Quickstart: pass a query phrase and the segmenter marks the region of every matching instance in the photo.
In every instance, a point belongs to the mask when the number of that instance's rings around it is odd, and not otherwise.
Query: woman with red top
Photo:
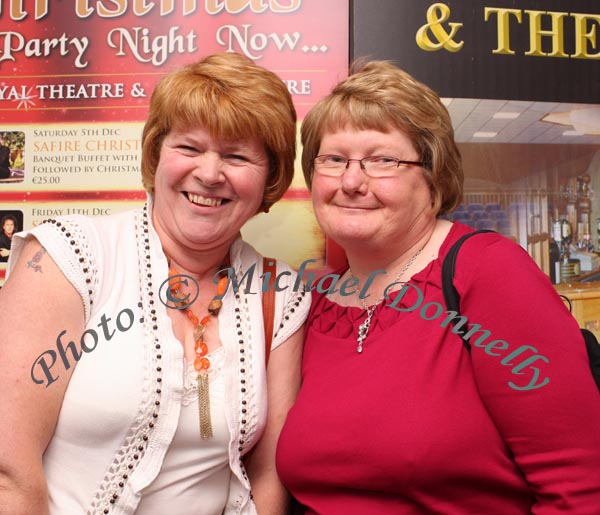
[[[313,108],[302,124],[303,170],[313,198],[315,213],[324,232],[344,248],[349,262],[325,294],[314,294],[305,341],[302,388],[279,439],[277,462],[281,479],[306,509],[306,514],[497,515],[590,515],[600,513],[600,396],[593,381],[580,331],[549,281],[523,249],[496,233],[481,234],[465,242],[457,259],[454,284],[461,298],[461,313],[470,321],[472,350],[467,352],[448,319],[442,293],[441,264],[452,243],[472,229],[440,218],[460,203],[463,174],[449,114],[434,92],[388,62],[365,63]]]

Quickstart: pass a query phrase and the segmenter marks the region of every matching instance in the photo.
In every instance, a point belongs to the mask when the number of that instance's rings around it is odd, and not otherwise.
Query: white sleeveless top
[[[153,515],[160,513],[175,515],[194,513],[201,513],[205,515],[220,515],[228,499],[230,474],[228,449],[229,435],[225,413],[224,347],[220,347],[208,355],[211,365],[209,371],[210,400],[213,437],[204,440],[200,437],[196,373],[192,362],[185,364],[184,390],[179,420],[173,441],[166,453],[159,475],[150,485],[141,492],[142,497],[135,515]]]
[[[183,345],[174,337],[167,309],[160,300],[160,287],[168,277],[167,261],[151,221],[151,198],[142,209],[92,219],[77,215],[48,221],[31,230],[14,235],[8,269],[9,275],[29,234],[36,237],[81,296],[86,323],[83,335],[63,334],[62,345],[72,340],[77,359],[67,350],[68,365],[75,367],[66,390],[56,428],[42,459],[48,487],[49,510],[52,515],[131,515],[135,513],[181,515],[210,513],[205,504],[198,510],[177,497],[191,491],[204,503],[219,503],[225,515],[257,515],[242,457],[262,435],[267,416],[267,399],[263,318],[259,282],[249,293],[242,287],[225,295],[219,317],[219,336],[225,356],[223,368],[224,396],[217,402],[218,382],[212,390],[211,405],[216,436],[209,449],[199,436],[197,406],[190,387],[190,402],[186,407]],[[275,321],[271,351],[284,342],[303,324],[310,306],[310,295],[296,288],[297,274],[280,260],[276,266],[284,288],[275,294]],[[252,270],[256,281],[262,274],[262,256],[239,238],[231,246],[230,259],[239,281]],[[223,410],[229,434],[226,446],[229,472],[221,472],[224,430]],[[64,381],[65,364],[59,356],[50,371],[55,381]],[[43,382],[38,388],[52,387],[36,360],[30,372]],[[185,467],[193,467],[192,476],[176,491],[168,487],[188,474]],[[79,337],[87,334],[87,347],[92,345],[91,330],[97,335],[98,343],[84,352]],[[48,335],[48,349],[57,351],[56,335]],[[102,317],[106,317],[110,331],[100,330]],[[178,513],[173,503],[180,502],[186,508]],[[229,484],[218,481],[218,473],[229,479]],[[218,489],[208,486],[212,481],[220,483]]]

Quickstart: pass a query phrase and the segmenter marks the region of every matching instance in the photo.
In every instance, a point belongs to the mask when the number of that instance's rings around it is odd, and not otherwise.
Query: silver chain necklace
[[[366,303],[364,298],[360,298],[363,308],[366,310],[367,316],[363,323],[359,326],[357,340],[358,345],[356,350],[360,354],[363,350],[363,343],[368,334],[371,322],[374,312],[379,304],[383,301],[386,289],[385,289],[374,305],[369,308]],[[409,268],[422,251],[424,247],[423,247],[414,255],[413,255],[399,273],[391,284],[398,282],[403,275]],[[351,277],[355,277],[350,268],[349,273]]]

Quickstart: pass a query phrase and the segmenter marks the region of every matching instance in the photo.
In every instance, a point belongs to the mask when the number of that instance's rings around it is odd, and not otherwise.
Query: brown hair
[[[349,126],[359,129],[387,132],[391,129],[397,129],[408,135],[424,163],[425,175],[430,186],[434,208],[438,214],[444,214],[453,210],[462,201],[463,173],[460,153],[454,140],[454,132],[448,111],[434,91],[388,61],[363,61],[354,62],[348,78],[338,84],[329,95],[318,102],[304,119],[301,131],[303,149],[302,164],[305,179],[310,189],[314,172],[314,159],[318,154],[323,135]]]
[[[154,181],[162,143],[166,135],[174,128],[201,126],[210,132],[213,137],[229,141],[256,138],[264,144],[269,160],[269,169],[262,203],[258,211],[267,209],[281,198],[291,183],[294,172],[296,133],[296,115],[291,96],[282,80],[274,73],[255,64],[250,60],[238,54],[224,53],[209,56],[168,74],[158,82],[151,97],[149,113],[142,135],[142,177],[144,188],[151,194],[154,190]]]
[[[6,222],[6,221],[11,220],[13,223],[15,231],[17,228],[17,221],[16,217],[10,214],[9,215],[5,215],[2,219],[0,223],[0,226],[3,230]]]

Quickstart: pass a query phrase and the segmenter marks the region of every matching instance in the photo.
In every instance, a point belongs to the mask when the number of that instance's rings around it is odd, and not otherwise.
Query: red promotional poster
[[[8,0],[0,13],[3,30],[0,34],[0,108],[3,120],[13,123],[32,123],[108,121],[139,121],[144,119],[149,94],[158,77],[175,67],[214,52],[237,52],[278,73],[287,84],[296,101],[300,115],[335,82],[347,61],[348,49],[348,1],[334,0],[325,3],[314,0],[229,0],[134,2],[124,0],[91,2],[87,0],[64,1],[44,0],[25,4],[20,0]]]
[[[0,6],[0,139],[5,173],[0,173],[0,215],[15,217],[15,232],[33,227],[46,218],[70,214],[105,215],[140,205],[145,199],[140,177],[140,140],[150,96],[159,78],[169,71],[215,52],[236,52],[277,73],[290,90],[300,121],[312,105],[346,75],[349,50],[349,1],[333,0],[325,3],[314,0],[164,0],[153,2],[122,0],[39,0],[32,2],[9,0]],[[315,223],[309,197],[297,165],[296,179],[284,199],[267,215],[256,216],[244,229],[244,236],[264,252],[297,265],[307,258],[317,258],[317,267],[325,264],[325,241]],[[281,249],[281,236],[291,232],[297,235],[292,244]],[[5,274],[5,263],[0,263],[0,284]]]

